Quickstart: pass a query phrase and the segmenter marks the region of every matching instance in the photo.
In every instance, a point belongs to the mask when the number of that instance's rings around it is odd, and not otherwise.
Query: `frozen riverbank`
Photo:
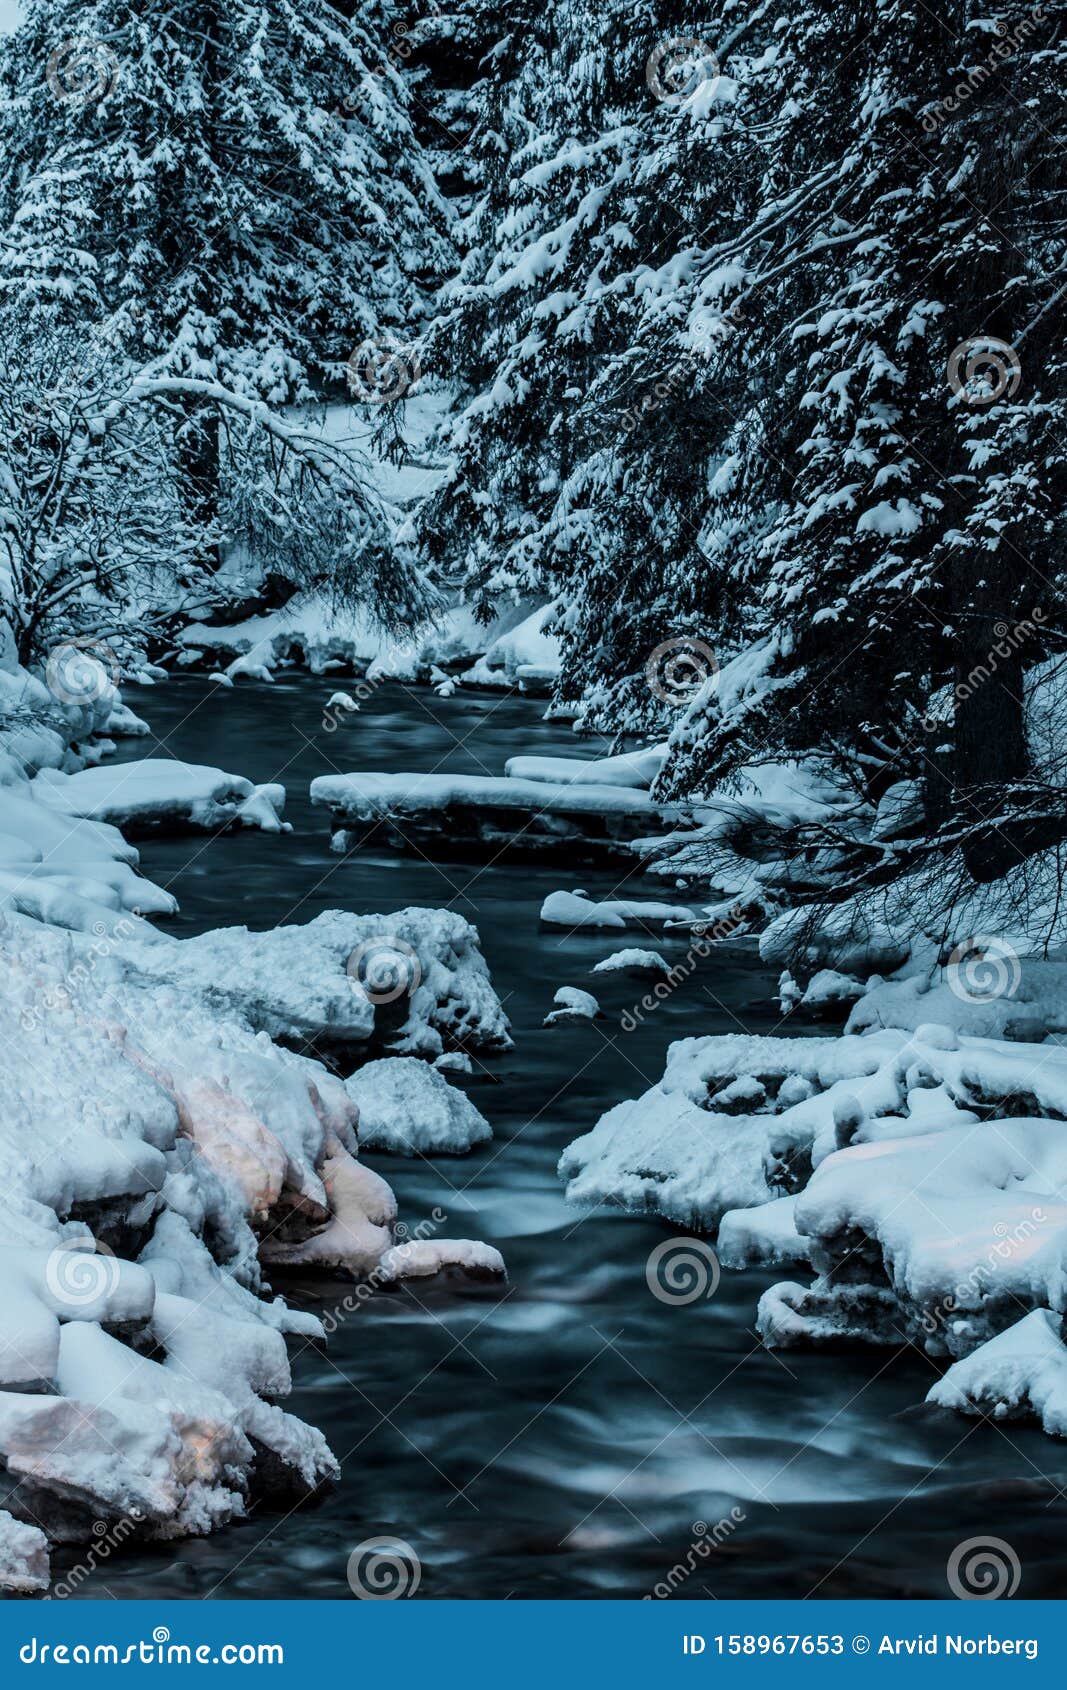
[[[403,909],[382,917],[337,910],[258,934],[241,925],[182,939],[149,927],[136,908],[173,918],[176,899],[137,872],[137,855],[111,823],[132,818],[173,835],[250,820],[276,837],[283,790],[162,757],[76,768],[95,755],[114,703],[108,689],[79,709],[58,709],[5,760],[0,798],[5,873],[0,884],[0,1005],[12,1034],[0,1052],[0,1234],[0,1456],[6,1479],[0,1522],[0,1586],[25,1593],[49,1588],[49,1548],[108,1540],[167,1540],[214,1531],[244,1515],[259,1496],[306,1501],[341,1471],[321,1432],[280,1408],[292,1385],[286,1341],[324,1341],[323,1322],[271,1295],[268,1273],[331,1272],[363,1288],[455,1272],[502,1278],[500,1253],[476,1240],[409,1236],[388,1183],[359,1161],[359,1103],[338,1077],[385,1049],[468,1066],[473,1053],[508,1047],[508,1026],[469,922],[451,911]],[[415,1140],[422,1128],[419,1098],[385,1082],[399,1130]],[[443,1076],[422,1064],[431,1093],[446,1110],[452,1090]],[[41,690],[19,676],[26,702]]]

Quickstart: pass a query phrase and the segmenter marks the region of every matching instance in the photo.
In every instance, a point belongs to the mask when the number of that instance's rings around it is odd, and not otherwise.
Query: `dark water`
[[[505,1288],[426,1288],[377,1295],[341,1323],[326,1352],[295,1350],[291,1410],[322,1427],[343,1465],[342,1483],[315,1509],[267,1508],[209,1539],[138,1549],[104,1566],[79,1588],[81,1597],[349,1597],[347,1557],[365,1538],[400,1536],[421,1560],[420,1597],[640,1597],[674,1574],[679,1596],[947,1596],[946,1559],[961,1539],[992,1534],[1009,1542],[1022,1562],[1021,1597],[1065,1594],[1055,1563],[1066,1522],[1067,1454],[1034,1431],[909,1414],[934,1380],[933,1364],[913,1350],[771,1355],[752,1333],[757,1296],[780,1273],[726,1275],[714,1299],[672,1308],[655,1301],[644,1281],[648,1252],[675,1229],[604,1212],[586,1216],[565,1204],[554,1169],[561,1149],[608,1107],[658,1079],[670,1040],[693,1033],[774,1030],[773,980],[744,948],[715,954],[632,1034],[620,1033],[618,1016],[645,988],[629,979],[596,983],[606,1021],[544,1031],[540,1023],[559,984],[589,986],[592,963],[629,939],[540,932],[537,909],[548,891],[577,884],[603,897],[616,877],[562,866],[478,866],[365,853],[331,856],[325,816],[306,801],[309,780],[333,769],[500,771],[508,754],[575,750],[566,728],[544,724],[533,701],[384,687],[337,733],[320,727],[332,682],[306,676],[221,694],[197,677],[129,696],[159,740],[125,743],[122,756],[171,754],[287,785],[293,835],[150,841],[141,848],[144,871],[179,895],[183,935],[228,922],[264,927],[339,906],[360,911],[447,903],[474,921],[513,1025],[516,1047],[464,1081],[496,1130],[493,1143],[468,1158],[370,1159],[392,1183],[409,1226],[439,1206],[448,1212],[443,1234],[484,1238],[501,1248],[510,1272]],[[344,1285],[303,1286],[294,1299],[326,1313],[343,1298]]]

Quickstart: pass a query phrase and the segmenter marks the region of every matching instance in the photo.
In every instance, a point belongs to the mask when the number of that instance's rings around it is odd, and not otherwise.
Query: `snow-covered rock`
[[[506,1269],[503,1257],[498,1250],[479,1241],[456,1239],[435,1240],[413,1239],[393,1246],[381,1259],[374,1273],[377,1283],[389,1284],[411,1279],[424,1279],[451,1270],[458,1270],[468,1277],[480,1279],[497,1279],[506,1277]]]
[[[130,708],[120,701],[116,701],[111,710],[105,725],[104,732],[109,738],[136,737],[148,737],[151,732],[150,725],[134,713]]]
[[[390,680],[408,681],[427,680],[432,666],[467,664],[531,615],[527,606],[508,606],[487,626],[478,620],[471,605],[461,604],[439,612],[426,624],[399,638],[383,629],[366,606],[334,603],[328,594],[313,591],[296,594],[284,607],[236,622],[216,625],[194,621],[179,633],[178,641],[192,665],[216,672],[212,678],[232,686],[234,676],[272,678],[276,670],[302,665],[315,675],[339,670],[363,677],[372,688]]]
[[[595,1020],[601,1013],[600,1006],[594,995],[575,987],[561,987],[555,992],[553,1001],[557,1007],[546,1016],[543,1025],[549,1027],[579,1020]]]
[[[475,928],[453,911],[409,908],[387,915],[357,915],[344,911],[327,911],[308,923],[254,933],[243,927],[224,928],[163,947],[132,947],[128,951],[146,977],[201,996],[273,1036],[327,1043],[387,1043],[396,1053],[437,1056],[447,1048],[502,1049],[510,1045],[507,1020],[490,980]]]
[[[62,813],[120,826],[130,833],[160,828],[213,831],[230,826],[249,826],[276,833],[285,829],[279,813],[284,807],[285,789],[276,783],[258,787],[243,777],[227,774],[220,770],[167,758],[152,758],[116,765],[102,765],[67,775],[57,770],[42,771],[33,783],[35,795],[45,804]]]
[[[560,1165],[570,1201],[611,1204],[640,1213],[654,1211],[680,1224],[713,1231],[728,1210],[751,1209],[797,1193],[796,1226],[813,1250],[837,1251],[837,1240],[864,1235],[868,1252],[892,1254],[894,1274],[906,1258],[906,1240],[896,1231],[884,1240],[879,1230],[882,1202],[896,1229],[914,1224],[914,1250],[919,1251],[936,1202],[933,1191],[926,1209],[902,1198],[922,1181],[935,1139],[944,1181],[955,1168],[959,1183],[944,1193],[944,1215],[972,1213],[963,1206],[969,1180],[988,1190],[988,1223],[1022,1224],[1018,1203],[1052,1210],[1013,1168],[1043,1155],[1058,1157],[1058,1122],[1067,1118],[1067,1049],[957,1037],[947,1026],[923,1025],[912,1034],[894,1028],[834,1038],[773,1038],[733,1035],[679,1041],[670,1047],[664,1077],[640,1098],[618,1104],[564,1151]],[[925,1279],[896,1282],[890,1278],[916,1325],[946,1288]],[[994,1172],[981,1160],[1026,1135],[1017,1116],[1027,1117],[1034,1138],[1016,1149],[1017,1162],[996,1162]],[[997,1209],[993,1189],[997,1168],[1010,1183],[1022,1180],[1013,1202]],[[1043,1282],[1034,1281],[1023,1305],[1058,1304]],[[971,1262],[942,1253],[945,1272],[970,1272]],[[1033,1244],[1024,1260],[1038,1260]]]
[[[435,1069],[441,1072],[455,1072],[469,1075],[473,1073],[474,1069],[473,1061],[467,1053],[462,1051],[447,1051],[434,1058],[432,1065]]]
[[[670,975],[670,965],[659,952],[634,947],[626,947],[595,963],[591,972],[595,975],[622,973]]]
[[[727,1035],[672,1043],[662,1080],[637,1100],[620,1103],[602,1117],[591,1132],[574,1141],[563,1153],[559,1173],[568,1182],[567,1199],[579,1203],[610,1203],[641,1214],[652,1210],[683,1225],[713,1230],[726,1210],[758,1206],[802,1185],[810,1170],[813,1141],[821,1131],[834,1147],[833,1107],[841,1090],[849,1092],[861,1077],[875,1072],[902,1047],[902,1035],[854,1039],[786,1039]]]
[[[273,1232],[261,1246],[262,1260],[278,1267],[328,1269],[360,1276],[372,1273],[391,1243],[391,1224],[396,1214],[396,1202],[387,1183],[371,1170],[361,1165],[333,1134],[326,1140],[326,1156],[321,1170],[323,1186],[327,1200],[328,1224],[314,1231],[303,1228],[294,1240]]]
[[[571,928],[593,928],[622,929],[628,926],[661,927],[671,922],[690,923],[697,918],[690,907],[659,902],[613,899],[596,902],[583,893],[560,890],[549,894],[543,902],[539,918],[543,924]]]
[[[716,1253],[722,1266],[735,1269],[753,1266],[805,1263],[810,1261],[810,1241],[797,1231],[795,1218],[796,1196],[792,1194],[752,1208],[729,1210],[721,1219]]]
[[[970,1415],[991,1416],[998,1420],[1036,1418],[1049,1435],[1067,1436],[1067,1349],[1062,1341],[1063,1316],[1039,1307],[953,1365],[928,1393],[926,1402]]]
[[[462,1153],[491,1138],[492,1128],[464,1092],[448,1083],[435,1069],[412,1057],[395,1057],[370,1062],[356,1071],[345,1083],[346,1091],[358,1110],[357,1138],[361,1147],[404,1155],[450,1153]]]
[[[824,1317],[833,1326],[839,1285],[853,1298],[864,1288],[893,1292],[893,1329],[938,1354],[964,1355],[1015,1320],[1021,1308],[1067,1309],[1067,1200],[1060,1195],[1067,1180],[1067,1134],[1059,1120],[1006,1118],[914,1136],[891,1136],[836,1151],[821,1164],[795,1206],[796,1229],[810,1240],[812,1263],[820,1274],[813,1291],[825,1300]]]
[[[29,1595],[36,1591],[47,1589],[49,1582],[48,1540],[43,1532],[34,1526],[16,1520],[8,1513],[0,1511],[0,1587],[15,1596]]]
[[[101,934],[115,929],[150,940],[155,932],[137,915],[171,915],[177,910],[177,899],[137,874],[138,852],[115,827],[94,821],[75,819],[38,801],[36,785],[23,780],[17,785],[0,788],[0,904],[69,929]]]
[[[518,686],[524,690],[541,693],[548,691],[559,672],[561,660],[561,647],[558,637],[544,632],[545,626],[557,608],[553,603],[537,609],[491,643],[477,662],[463,673],[464,683],[485,687],[508,688]]]
[[[864,995],[864,984],[853,977],[836,970],[822,969],[814,974],[799,997],[799,1006],[819,1018],[845,1020],[851,1007]],[[932,1020],[933,1016],[925,1016],[922,1020]]]
[[[949,1022],[961,1032],[972,1036],[1037,1042],[1050,1033],[1067,1033],[1067,961],[1022,955],[1010,941],[994,935],[979,936],[969,945],[961,946],[954,961],[906,970],[902,978],[887,980],[875,975],[853,1006],[847,1024],[848,1031],[862,1032],[873,1027],[896,1027],[912,1031],[927,1022]]]

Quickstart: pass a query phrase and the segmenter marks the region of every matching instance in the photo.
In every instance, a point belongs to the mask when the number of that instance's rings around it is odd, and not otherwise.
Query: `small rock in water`
[[[638,973],[656,973],[669,976],[670,968],[666,960],[660,953],[635,947],[628,947],[615,952],[598,962],[592,969],[594,976],[617,972]]]
[[[473,1064],[471,1058],[465,1052],[459,1051],[444,1052],[435,1059],[432,1065],[435,1069],[445,1072],[457,1072],[467,1074],[473,1074]]]
[[[547,1027],[574,1020],[593,1020],[601,1014],[599,1003],[592,994],[577,988],[569,987],[560,987],[555,994],[554,1001],[558,1007],[546,1017],[543,1025]]]
[[[456,1239],[428,1240],[413,1239],[388,1248],[374,1270],[373,1278],[380,1284],[390,1284],[407,1279],[431,1277],[448,1270],[456,1270],[469,1277],[477,1279],[495,1279],[507,1277],[504,1259],[496,1248],[478,1240]]]

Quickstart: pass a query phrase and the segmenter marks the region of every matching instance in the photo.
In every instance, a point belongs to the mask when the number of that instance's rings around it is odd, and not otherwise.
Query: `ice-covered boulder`
[[[581,1021],[592,1021],[601,1015],[600,1004],[593,994],[574,987],[562,987],[556,990],[553,1001],[556,1006],[545,1018],[543,1025],[548,1027]]]
[[[403,1155],[463,1153],[492,1137],[492,1128],[465,1093],[420,1059],[399,1056],[371,1062],[359,1069],[345,1082],[347,1094],[359,1111],[357,1134],[360,1147]]]
[[[453,911],[410,908],[387,915],[358,915],[343,911],[326,911],[310,922],[255,933],[243,927],[222,928],[164,948],[131,952],[146,976],[197,996],[222,1011],[236,1013],[272,1036],[334,1044],[385,1044],[398,1053],[437,1056],[447,1048],[504,1049],[510,1045],[508,1022],[490,980],[475,928]]]
[[[864,1286],[892,1291],[894,1329],[937,1354],[964,1355],[1015,1321],[1021,1309],[1067,1310],[1067,1198],[1060,1195],[1067,1184],[1067,1135],[1060,1120],[1010,1118],[955,1127],[921,1136],[893,1136],[844,1148],[825,1159],[796,1203],[796,1229],[810,1240],[812,1262],[820,1275],[813,1290],[824,1299],[823,1318],[833,1324],[838,1287],[854,1292]]]
[[[48,1541],[43,1531],[34,1526],[15,1520],[9,1513],[0,1511],[0,1588],[16,1596],[25,1596],[48,1588],[49,1581]]]
[[[173,758],[150,758],[118,765],[107,764],[69,774],[54,770],[41,771],[32,785],[40,801],[63,813],[121,826],[128,835],[156,829],[212,831],[231,826],[257,827],[270,832],[283,832],[284,787],[276,783],[257,787],[247,779],[206,766],[189,764]]]
[[[670,965],[660,953],[635,947],[625,947],[598,961],[591,970],[594,975],[621,973],[670,975]]]
[[[997,1420],[1035,1418],[1049,1435],[1067,1436],[1067,1347],[1062,1343],[1063,1316],[1039,1307],[950,1367],[927,1395],[926,1402],[969,1415],[990,1416]]]
[[[480,1241],[460,1239],[414,1239],[393,1246],[381,1259],[375,1271],[375,1279],[382,1285],[398,1283],[410,1279],[425,1279],[450,1271],[475,1279],[500,1279],[507,1276],[504,1259],[498,1250]]]
[[[596,902],[583,892],[561,890],[549,894],[542,903],[540,919],[543,924],[573,929],[585,928],[623,929],[629,926],[661,927],[669,923],[691,923],[697,918],[689,906],[673,905],[656,901],[612,899]]]

